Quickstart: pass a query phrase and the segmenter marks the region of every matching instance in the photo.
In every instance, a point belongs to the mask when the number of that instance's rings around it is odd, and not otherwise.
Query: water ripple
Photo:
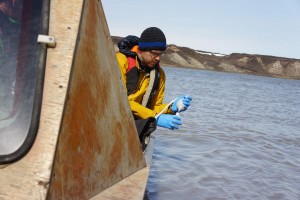
[[[147,187],[147,199],[155,199],[234,199],[299,200],[300,198],[300,81],[233,74],[212,72],[188,69],[164,68],[168,78],[166,88],[166,102],[171,100],[187,91],[193,97],[192,106],[188,111],[181,114],[183,125],[178,131],[171,131],[159,128],[155,134],[156,136],[154,154]]]

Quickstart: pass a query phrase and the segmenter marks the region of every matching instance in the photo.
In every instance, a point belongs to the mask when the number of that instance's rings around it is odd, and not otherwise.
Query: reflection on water
[[[193,97],[192,106],[187,112],[181,114],[184,125],[177,131],[171,131],[159,128],[155,134],[155,142],[153,159],[147,187],[147,199],[154,199],[279,199],[300,199],[300,81],[283,79],[195,70],[190,69],[170,68],[165,67],[167,81],[165,101],[170,101],[176,97],[187,92]]]

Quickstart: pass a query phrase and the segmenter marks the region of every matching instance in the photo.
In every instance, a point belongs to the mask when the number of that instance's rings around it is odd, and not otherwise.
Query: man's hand
[[[188,95],[183,95],[185,96],[181,96],[175,100],[171,107],[171,109],[174,113],[183,111],[187,110],[187,108],[191,105],[192,97]],[[181,110],[178,110],[179,109]]]
[[[167,128],[172,130],[174,129],[178,129],[180,124],[181,125],[182,125],[181,118],[179,116],[168,114],[163,114],[159,116],[157,120],[157,125],[161,127]]]

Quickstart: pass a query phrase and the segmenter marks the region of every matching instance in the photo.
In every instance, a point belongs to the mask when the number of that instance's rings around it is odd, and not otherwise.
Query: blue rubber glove
[[[157,119],[157,124],[158,126],[170,129],[178,129],[180,124],[181,125],[182,125],[181,118],[179,116],[168,114],[164,114],[160,115]]]
[[[180,107],[179,105],[181,102],[178,102],[182,100],[182,103],[183,107],[179,112],[181,112],[187,110],[187,108],[191,105],[192,97],[188,95],[183,95],[185,96],[181,96],[174,101],[171,107],[171,109],[174,113],[178,112],[178,106],[179,107]]]

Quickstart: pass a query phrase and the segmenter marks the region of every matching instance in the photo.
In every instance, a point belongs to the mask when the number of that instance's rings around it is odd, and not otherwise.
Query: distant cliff
[[[168,47],[161,59],[161,65],[166,66],[183,67],[227,72],[249,74],[265,76],[278,77],[294,79],[300,79],[300,59],[295,59],[271,56],[235,53],[228,55],[197,50],[195,50],[185,47],[181,47],[174,45],[168,45]],[[121,37],[112,36],[115,45],[121,38]]]

